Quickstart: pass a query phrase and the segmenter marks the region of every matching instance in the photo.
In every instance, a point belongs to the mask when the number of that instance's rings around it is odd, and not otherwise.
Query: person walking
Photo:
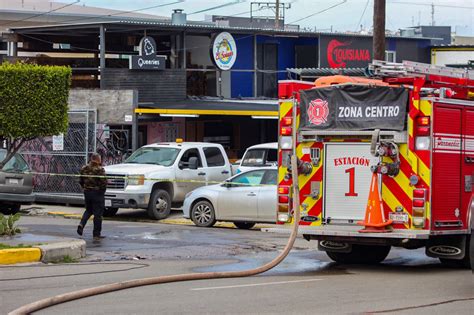
[[[95,153],[91,156],[89,164],[85,165],[80,171],[80,184],[84,192],[85,204],[85,211],[77,228],[77,233],[82,236],[83,234],[83,230],[89,218],[94,215],[93,224],[94,222],[93,235],[94,242],[99,240],[104,237],[101,235],[102,225],[102,218],[105,207],[105,198],[104,198],[106,189],[107,181],[105,177],[105,171],[102,165],[101,156]]]

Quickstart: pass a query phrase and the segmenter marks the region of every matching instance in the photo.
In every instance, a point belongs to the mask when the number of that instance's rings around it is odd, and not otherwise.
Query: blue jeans
[[[85,211],[80,222],[80,226],[84,227],[91,216],[94,215],[93,224],[94,222],[93,235],[95,237],[101,236],[102,224],[102,217],[104,212],[105,206],[105,200],[104,198],[105,192],[101,190],[88,190],[84,191],[85,203],[86,210]]]

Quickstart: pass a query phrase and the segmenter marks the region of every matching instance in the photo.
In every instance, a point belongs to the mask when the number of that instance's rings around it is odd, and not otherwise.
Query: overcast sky
[[[327,1],[311,0],[281,0],[281,2],[291,4],[291,8],[286,11],[285,23],[295,23],[312,29],[329,31],[332,25],[334,31],[354,31],[360,29],[361,24],[366,30],[372,27],[373,0],[331,0]],[[431,4],[434,3],[434,20],[436,25],[448,25],[460,35],[474,36],[473,24],[474,20],[474,0],[387,0],[387,15],[386,28],[392,30],[417,25],[431,25]],[[148,13],[170,17],[172,9],[180,8],[184,10],[190,20],[203,20],[206,15],[233,15],[244,13],[237,16],[246,17],[250,16],[250,2],[274,2],[275,0],[188,0],[181,1],[169,0],[81,0],[80,4],[123,10],[134,10],[161,5],[165,6],[139,11],[143,13]],[[255,15],[275,15],[269,10],[260,10]],[[204,12],[200,12],[214,7],[220,7]],[[314,14],[325,9],[329,9],[318,14]],[[314,13],[313,17],[304,18]],[[164,4],[175,3],[168,5]]]

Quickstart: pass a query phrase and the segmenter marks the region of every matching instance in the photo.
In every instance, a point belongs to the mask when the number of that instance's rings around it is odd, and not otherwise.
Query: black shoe
[[[94,241],[98,241],[105,238],[106,237],[101,235],[99,236],[94,236],[93,239]]]
[[[77,234],[81,236],[83,235],[83,227],[82,225],[78,225],[77,230]]]

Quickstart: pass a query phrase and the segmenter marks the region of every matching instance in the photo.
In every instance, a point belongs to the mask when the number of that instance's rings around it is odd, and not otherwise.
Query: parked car
[[[187,194],[183,206],[183,216],[192,220],[197,226],[204,227],[210,227],[214,225],[216,221],[232,221],[238,228],[245,229],[250,229],[257,223],[276,223],[277,195],[277,180],[278,174],[276,168],[260,168],[235,175],[223,183],[199,188]]]
[[[196,188],[211,183],[223,181],[231,175],[231,167],[224,149],[220,144],[201,142],[182,142],[179,138],[177,142],[170,142],[153,144],[141,147],[130,156],[124,163],[113,165],[105,166],[106,175],[111,176],[108,180],[105,201],[106,210],[103,215],[110,216],[115,214],[119,208],[137,208],[146,209],[150,218],[159,220],[165,218],[169,215],[172,203],[177,204],[182,203],[186,194]]]
[[[20,209],[21,204],[28,204],[34,202],[35,198],[33,191],[33,182],[32,175],[28,173],[30,170],[28,165],[20,154],[15,154],[5,165],[0,172],[0,212],[8,215],[17,213]],[[6,150],[0,148],[0,160],[4,159],[6,155]]]
[[[255,145],[248,148],[245,152],[242,158],[239,166],[236,173],[244,172],[247,171],[263,167],[275,167],[278,162],[278,142],[272,143],[267,143]]]

